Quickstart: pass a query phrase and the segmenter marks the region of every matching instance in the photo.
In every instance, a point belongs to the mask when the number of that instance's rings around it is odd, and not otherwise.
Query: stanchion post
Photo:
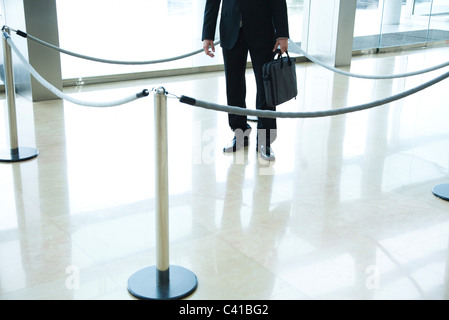
[[[19,147],[18,139],[17,122],[15,95],[15,87],[11,49],[4,35],[2,39],[4,62],[5,84],[5,90],[6,96],[9,131],[10,149],[8,150],[0,150],[0,162],[16,162],[31,159],[38,156],[38,152],[35,148],[23,147]],[[3,27],[3,31],[9,35],[8,29]]]
[[[163,285],[168,283],[169,263],[169,223],[168,218],[169,208],[168,210],[169,202],[168,195],[169,191],[168,184],[168,164],[167,111],[167,98],[163,89],[159,88],[156,92],[155,97],[154,124],[155,132],[155,162],[156,184],[155,188],[156,206],[156,253],[157,259],[156,264],[158,272],[157,275],[158,284]]]
[[[155,108],[154,114],[155,140],[155,163],[156,182],[155,180],[156,194],[155,218],[156,226],[156,265],[145,268],[133,274],[128,280],[128,290],[130,294],[139,299],[168,300],[181,299],[188,296],[196,290],[198,283],[196,275],[189,270],[179,266],[170,265],[169,260],[169,203],[168,172],[168,149],[167,126],[167,98],[165,89],[161,87],[155,90],[155,96],[154,100]]]

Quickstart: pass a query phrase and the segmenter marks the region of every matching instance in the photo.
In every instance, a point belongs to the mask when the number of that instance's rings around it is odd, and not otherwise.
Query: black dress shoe
[[[252,130],[251,126],[247,124],[246,128],[244,133],[242,129],[235,129],[234,131],[235,135],[233,139],[228,145],[223,148],[223,152],[227,153],[231,153],[249,145],[249,136]]]
[[[267,161],[274,161],[275,159],[275,157],[274,152],[270,146],[263,145],[259,145],[256,149],[260,158]]]
[[[236,152],[238,150],[249,145],[249,138],[246,136],[245,135],[243,139],[237,139],[237,137],[234,137],[232,141],[226,146],[223,148],[223,152],[228,153]]]

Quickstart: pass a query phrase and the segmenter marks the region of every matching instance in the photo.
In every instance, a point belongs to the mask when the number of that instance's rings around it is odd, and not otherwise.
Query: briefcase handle
[[[274,53],[273,59],[277,54],[277,60],[279,60],[280,58],[281,68],[283,68],[283,64],[282,53],[280,49],[278,47]],[[288,66],[291,66],[292,62],[292,61],[289,56],[288,51],[285,51],[286,54],[288,58],[287,60],[288,62]]]

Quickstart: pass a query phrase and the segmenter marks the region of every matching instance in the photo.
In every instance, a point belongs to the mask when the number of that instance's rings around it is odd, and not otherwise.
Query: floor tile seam
[[[415,265],[421,265],[422,267],[426,267],[425,265],[420,263],[421,262],[416,262],[411,259],[410,256],[404,253],[405,252],[411,249],[413,249],[413,247],[419,246],[423,243],[422,242],[411,244],[404,247],[401,247],[391,250],[385,248],[379,243],[375,240],[368,236],[367,238],[374,243],[375,243],[375,245],[382,253],[381,258],[386,259],[395,260],[394,257],[396,254],[405,260],[410,262],[410,264]],[[447,239],[445,235],[436,235],[438,236],[434,236],[429,240],[433,240],[439,238],[443,238]],[[432,271],[429,267],[427,271]],[[437,274],[439,274],[434,271],[432,272]]]
[[[433,194],[434,198],[435,201],[430,202],[425,199],[420,200],[419,198],[404,193],[399,190],[393,190],[395,191],[390,191],[387,193],[399,196],[403,198],[404,198],[404,202],[406,200],[412,201],[411,202],[420,204],[426,207],[432,208],[439,216],[444,217],[448,216],[448,222],[449,220],[449,202],[445,200],[441,199],[434,195]],[[447,203],[448,207],[447,206],[447,211],[440,207],[439,203],[443,203],[443,204]],[[432,189],[428,190],[429,195],[432,194]]]
[[[424,263],[420,261],[414,261],[407,255],[403,253],[405,251],[403,250],[399,250],[394,253],[396,254],[402,258],[408,261],[410,261],[411,264],[421,267],[425,269],[427,273],[433,274],[437,277],[439,277],[443,280],[449,280],[449,275],[447,274],[438,272],[432,268],[428,266]]]
[[[367,266],[367,261],[358,261],[360,262],[356,262],[356,266],[359,266],[356,268],[363,268],[358,271],[362,271],[366,269],[368,265],[372,265],[369,262]],[[277,276],[281,277],[286,281],[290,283],[290,279],[284,275],[280,275],[276,274],[276,272],[270,268],[266,266],[264,266],[264,267]],[[326,275],[329,276],[338,276],[342,274],[342,271],[333,271],[331,272],[327,272]],[[318,279],[310,279],[307,281],[303,282],[302,281],[300,285],[306,285],[312,283]],[[261,263],[254,258],[250,256],[248,256],[244,251],[243,254],[244,254],[253,260],[260,264]],[[294,287],[302,291],[300,286],[296,284],[292,284]],[[330,266],[333,262],[329,261],[325,263],[327,264],[326,265]],[[231,243],[227,241],[231,246],[236,247]],[[237,249],[241,252],[243,251],[238,248]]]
[[[40,201],[26,192],[21,192],[20,197],[22,201],[21,200],[21,205],[25,206],[29,209],[30,204],[33,208],[33,209],[39,212],[40,213],[33,216],[34,217],[27,216],[27,212],[25,212],[25,208],[20,208],[20,210],[17,210],[17,206],[16,205],[16,210],[17,218],[21,218],[27,220],[27,222],[39,221],[43,223],[47,223],[52,221],[52,218],[48,217],[42,217],[42,209]],[[2,188],[3,187],[0,187],[0,193]],[[4,187],[9,189],[11,188],[9,187]],[[15,204],[17,205],[17,203],[15,200]],[[20,226],[17,227],[20,228]],[[26,202],[25,204],[23,203]]]
[[[366,282],[374,275],[371,267],[376,267],[376,265],[371,264],[367,265],[361,262],[356,262],[355,267],[357,268],[356,273],[362,274],[366,275]],[[294,282],[293,285],[302,291],[302,287],[311,285],[315,282],[320,280],[321,278],[316,277],[305,281],[301,281],[300,283]],[[328,272],[323,277],[329,278],[346,276],[346,270],[340,270],[336,271]],[[402,274],[406,271],[405,277],[410,278],[414,283],[414,281],[411,275],[409,275],[408,268],[401,265],[399,265],[398,268],[402,269],[398,271],[397,270],[389,271],[390,274],[398,272]],[[313,299],[319,299],[319,296],[315,296],[311,295]],[[388,257],[383,255],[382,259],[391,259]],[[384,276],[386,275],[381,273],[377,276]],[[305,289],[305,294],[311,296]],[[366,287],[366,290],[373,290],[373,289]],[[281,276],[287,280],[286,275]],[[418,266],[414,262],[413,265]],[[368,284],[365,282],[365,286]],[[409,259],[406,260],[409,261]]]
[[[228,245],[233,248],[237,250],[237,251],[248,259],[249,259],[254,263],[260,268],[269,274],[276,279],[283,281],[287,288],[286,288],[281,291],[287,291],[291,289],[297,290],[302,294],[307,296],[311,298],[310,295],[307,294],[293,284],[288,281],[289,280],[285,278],[278,274],[273,270],[269,268],[253,257],[247,254],[243,251],[224,238],[220,237],[219,235],[220,240],[225,242]],[[271,299],[269,298],[274,295],[270,295],[270,297],[265,298],[261,298],[264,299]],[[279,291],[276,295],[280,294]]]
[[[69,240],[71,245],[76,247],[76,249],[80,251],[85,257],[89,259],[89,261],[88,266],[93,268],[96,266],[101,266],[105,264],[106,263],[110,262],[110,260],[114,260],[116,258],[111,258],[107,260],[101,259],[100,260],[94,256],[89,253],[89,251],[84,248],[84,246],[77,241],[77,239],[72,237],[72,232],[69,230],[67,230],[62,226],[58,223],[54,223],[60,231],[61,230],[68,239]],[[133,252],[133,253],[129,255],[135,255],[135,252]]]
[[[428,294],[421,289],[420,283],[425,280],[421,278],[417,278],[414,274],[414,270],[422,271],[421,268],[424,268],[427,276],[426,278],[430,276],[435,279],[438,278],[444,283],[444,280],[448,278],[428,268],[423,265],[412,260],[408,257],[401,255],[398,250],[390,255],[385,255],[380,258],[384,261],[388,261],[394,264],[396,268],[386,271],[388,272],[382,272],[382,270],[377,270],[381,286],[382,286],[382,277],[385,282],[385,277],[390,278],[391,282],[394,283],[398,281],[398,277],[405,280],[410,283],[423,295],[422,299],[429,299]],[[405,263],[401,261],[397,261],[394,256],[401,257],[401,259],[405,260]],[[385,262],[380,261],[381,264]],[[373,267],[377,267],[374,264]]]
[[[90,261],[87,268],[83,267],[87,270],[98,267],[104,267],[110,264],[120,260],[125,260],[137,255],[137,256],[147,252],[155,250],[155,247],[150,247],[130,252],[128,254],[112,257],[106,258],[108,259],[100,258],[96,257],[88,252],[88,250],[83,249],[83,246],[79,244],[76,240],[72,240],[72,245],[75,245],[79,251],[83,253]]]
[[[15,296],[24,293],[23,295],[27,296],[27,292],[31,292],[36,289],[40,290],[39,289],[40,286],[43,286],[57,282],[65,283],[66,285],[71,275],[68,271],[65,274],[58,277],[36,282],[31,285],[26,286],[17,290],[11,291],[5,294],[0,294],[0,300],[4,300],[8,300],[8,296],[15,300]],[[88,267],[84,267],[79,270],[81,276],[82,272],[96,271],[100,270],[104,276],[108,277],[110,282],[114,283],[114,287],[103,293],[101,295],[107,294],[109,292],[116,290],[121,287],[119,283],[104,269],[102,265],[96,264]],[[48,300],[48,297],[43,297],[38,300]],[[72,289],[66,287],[66,290],[79,290],[74,288]],[[29,298],[29,300],[35,300],[35,298]],[[56,299],[53,296],[52,300]],[[3,299],[2,296],[7,298]],[[67,300],[72,300],[71,298]],[[90,298],[94,299],[95,297]]]

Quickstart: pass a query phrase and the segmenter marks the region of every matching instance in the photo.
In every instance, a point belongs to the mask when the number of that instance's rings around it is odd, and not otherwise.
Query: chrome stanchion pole
[[[155,96],[155,109],[154,113],[155,125],[155,146],[156,150],[155,155],[155,165],[156,179],[155,183],[156,211],[156,249],[157,283],[162,285],[168,282],[169,276],[169,226],[168,215],[169,211],[168,186],[168,153],[167,122],[167,98],[163,89],[157,89]]]
[[[198,284],[196,275],[189,270],[179,266],[170,265],[169,260],[169,222],[168,155],[167,122],[167,98],[165,88],[157,88],[155,92],[154,105],[155,103],[155,159],[156,163],[155,167],[156,177],[155,185],[156,189],[156,213],[156,265],[145,268],[133,274],[128,280],[128,291],[135,297],[141,299],[166,300],[167,299],[181,299],[188,296],[196,290]]]
[[[0,162],[16,162],[31,159],[39,155],[38,150],[27,147],[19,147],[18,138],[16,109],[15,98],[15,87],[12,63],[11,49],[5,37],[9,37],[9,33],[7,29],[3,28],[4,35],[2,36],[2,40],[4,60],[5,86],[6,99],[7,103],[9,131],[10,149],[8,150],[0,150]]]

